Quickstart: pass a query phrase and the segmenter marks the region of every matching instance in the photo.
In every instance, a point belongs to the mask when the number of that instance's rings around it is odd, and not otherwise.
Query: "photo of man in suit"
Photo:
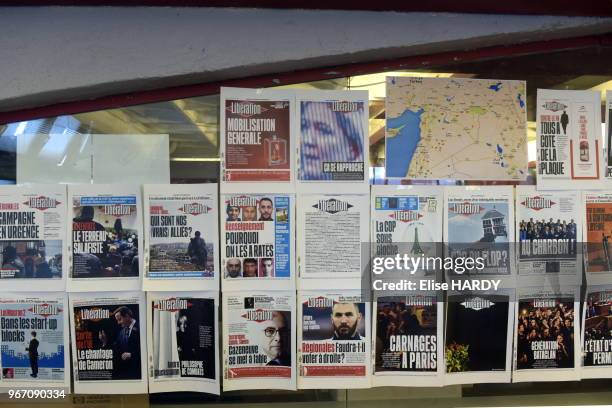
[[[29,345],[26,349],[28,352],[29,359],[32,372],[30,375],[33,378],[37,378],[39,369],[38,368],[38,363],[39,357],[38,352],[39,342],[36,338],[37,333],[33,330],[31,333],[32,338],[29,343]]]
[[[117,353],[115,372],[118,379],[141,379],[140,335],[137,321],[132,310],[124,305],[114,310],[113,314],[120,329],[117,333],[115,344],[115,349]]]

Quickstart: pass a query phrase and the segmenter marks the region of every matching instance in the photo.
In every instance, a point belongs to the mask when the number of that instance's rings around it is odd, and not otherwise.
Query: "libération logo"
[[[330,214],[336,214],[340,212],[344,212],[348,210],[354,206],[346,202],[332,198],[327,200],[319,200],[317,204],[313,205],[312,207],[317,209],[323,212],[326,212]]]
[[[55,208],[62,203],[57,200],[49,197],[43,196],[36,197],[31,197],[25,202],[23,204],[28,206],[31,208],[40,210],[44,211],[48,209]]]
[[[179,211],[193,216],[197,216],[202,214],[206,214],[211,211],[212,211],[212,208],[201,204],[199,203],[195,203],[185,204],[179,208]]]
[[[556,203],[549,199],[538,196],[534,197],[526,197],[524,201],[520,203],[525,207],[537,211],[549,208],[556,204]]]

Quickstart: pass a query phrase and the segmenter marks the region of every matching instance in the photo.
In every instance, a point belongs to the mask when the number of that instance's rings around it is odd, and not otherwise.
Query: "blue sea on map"
[[[420,129],[421,117],[424,112],[424,109],[414,112],[408,109],[398,117],[392,118],[388,118],[386,123],[387,129],[399,129],[397,136],[386,139],[386,165],[387,177],[406,177],[412,158],[421,139]]]

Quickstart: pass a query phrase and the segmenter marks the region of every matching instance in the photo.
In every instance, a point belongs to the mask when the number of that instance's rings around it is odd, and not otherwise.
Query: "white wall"
[[[572,17],[473,15],[414,13],[250,9],[85,7],[81,8],[57,7],[19,8],[0,8],[0,111],[153,88],[317,67],[461,49],[585,35],[610,31],[612,19]]]

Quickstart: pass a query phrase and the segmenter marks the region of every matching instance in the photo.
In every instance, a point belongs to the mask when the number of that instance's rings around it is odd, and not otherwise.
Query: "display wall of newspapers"
[[[171,185],[145,185],[143,201],[146,239],[144,240],[145,272],[143,283],[145,290],[201,290],[206,289],[217,290],[219,278],[219,238],[218,185],[212,184]]]
[[[0,387],[69,388],[71,371],[75,392],[118,394],[183,391],[219,394],[221,376],[224,390],[335,388],[364,388],[372,386],[432,386],[483,382],[560,381],[612,376],[612,333],[609,322],[612,294],[612,254],[608,243],[612,234],[612,196],[608,188],[612,165],[612,130],[607,122],[605,143],[600,140],[600,96],[597,91],[538,91],[536,186],[372,186],[368,186],[368,95],[356,91],[328,92],[222,88],[220,197],[216,185],[145,185],[142,199],[140,185],[0,186],[0,281]],[[525,82],[457,79],[391,78],[387,79],[387,177],[425,179],[497,180],[501,184],[526,180]],[[403,253],[419,258],[443,255],[446,283],[461,282],[447,291],[378,292],[371,300],[361,290],[365,256],[391,257]],[[472,124],[490,136],[459,152],[469,138]],[[582,252],[587,285],[585,298],[580,297]],[[466,114],[479,118],[466,129],[457,128]],[[499,278],[499,287],[491,289],[474,285]],[[606,97],[606,121],[611,120],[612,92]],[[472,267],[456,262],[469,257],[483,260]],[[416,271],[418,277],[439,278],[426,268]],[[470,106],[459,113],[448,113],[447,106]],[[576,319],[580,302],[585,302],[581,319]],[[217,321],[221,302],[223,322]]]

